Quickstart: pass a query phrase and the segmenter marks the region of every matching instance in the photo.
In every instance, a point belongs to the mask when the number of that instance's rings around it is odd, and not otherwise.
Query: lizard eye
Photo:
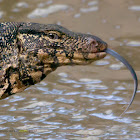
[[[59,36],[57,34],[53,33],[49,33],[48,36],[50,39],[59,39]]]

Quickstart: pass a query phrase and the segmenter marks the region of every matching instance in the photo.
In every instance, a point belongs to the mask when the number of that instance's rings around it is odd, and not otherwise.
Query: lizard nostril
[[[88,37],[90,38],[87,38],[88,44],[90,45],[97,46],[98,44],[96,40],[92,38]]]
[[[88,51],[93,53],[103,51],[107,48],[107,45],[108,47],[107,43],[97,38],[97,39],[91,37],[87,37],[89,38],[85,38],[87,39],[87,42],[88,46],[87,44],[88,50]]]
[[[93,40],[90,44],[93,46],[98,46],[98,45],[97,41]]]

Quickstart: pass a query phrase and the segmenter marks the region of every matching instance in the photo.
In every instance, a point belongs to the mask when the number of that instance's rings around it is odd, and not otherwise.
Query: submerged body
[[[128,109],[134,99],[137,89],[138,84],[137,77],[135,72],[129,63],[122,57],[114,51],[107,48],[107,43],[95,36],[87,34],[77,33],[70,31],[63,27],[58,25],[52,24],[44,25],[46,24],[15,22],[7,22],[3,23],[0,23],[0,100],[15,93],[20,92],[32,85],[39,82],[47,76],[50,72],[54,71],[57,67],[65,65],[74,65],[72,64],[83,65],[88,64],[96,60],[103,59],[106,55],[108,53],[119,59],[122,63],[123,62],[130,71],[134,79],[134,92],[130,102],[126,110]]]

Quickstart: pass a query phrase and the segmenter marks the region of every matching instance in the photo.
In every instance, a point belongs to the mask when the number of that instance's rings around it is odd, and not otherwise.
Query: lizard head
[[[46,64],[52,66],[53,68],[64,65],[73,64],[88,64],[96,60],[103,59],[106,55],[105,49],[107,48],[107,44],[99,38],[95,36],[87,34],[76,33],[69,30],[61,26],[52,24],[45,25],[35,26],[35,24],[32,24],[27,27],[21,27],[19,36],[17,37],[21,39],[22,49],[20,50],[26,50],[26,53],[30,55],[31,57],[31,53],[35,58],[36,62],[41,62],[46,65]]]
[[[55,50],[55,56],[57,56],[57,61],[58,65],[75,64],[87,64],[94,61],[102,58],[106,56],[106,53],[103,51],[107,48],[107,44],[99,38],[95,36],[87,34],[76,33],[68,30],[65,28],[61,26],[55,25],[48,25],[48,30],[44,31],[48,36],[47,38],[50,45],[48,45],[50,48]]]
[[[106,56],[106,53],[103,51],[107,48],[107,44],[104,42],[99,38],[95,36],[87,34],[76,33],[68,30],[65,28],[61,26],[55,25],[47,25],[46,31],[45,29],[44,32],[46,35],[45,37],[48,43],[47,44],[49,45],[45,46],[53,50],[55,50],[51,52],[55,53],[55,58],[56,62],[54,61],[57,65],[76,64],[85,64],[102,58]],[[52,55],[51,53],[50,56]]]
[[[107,48],[107,44],[97,37],[92,35],[86,34],[77,33],[70,31],[67,29],[61,26],[57,25],[47,25],[46,30],[44,30],[44,32],[46,35],[45,37],[48,43],[47,44],[49,45],[45,46],[53,50],[55,50],[51,52],[55,53],[55,59],[54,63],[55,63],[60,66],[62,65],[71,64],[87,64],[94,61],[102,58],[105,57],[106,53],[103,51]],[[52,55],[51,53],[50,56]]]

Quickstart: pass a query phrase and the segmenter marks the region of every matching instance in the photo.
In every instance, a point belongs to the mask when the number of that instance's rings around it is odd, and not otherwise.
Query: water
[[[23,92],[0,101],[0,139],[9,139],[14,140],[19,139],[40,140],[44,139],[51,140],[66,140],[70,139],[89,140],[111,139],[140,140],[140,93],[140,89],[130,109],[126,113],[125,115],[119,118],[120,114],[123,112],[133,93],[133,80],[129,71],[118,61],[114,58],[108,55],[104,59],[85,66],[64,66],[59,68],[54,72],[48,75],[48,77],[40,83],[30,87]],[[139,11],[140,2],[136,0],[117,1],[107,0],[79,0],[75,1],[53,0],[38,0],[34,1],[24,0],[20,1],[8,0],[0,0],[0,21],[28,21],[48,24],[51,23],[56,23],[78,32],[89,33],[99,36],[109,44],[109,47],[116,51],[128,60],[135,69],[139,80],[140,72],[140,61],[139,49],[140,45],[139,38],[140,34]],[[38,16],[34,14],[36,9],[42,9],[49,12]],[[54,7],[58,7],[57,11]],[[32,15],[32,19],[29,15]]]

